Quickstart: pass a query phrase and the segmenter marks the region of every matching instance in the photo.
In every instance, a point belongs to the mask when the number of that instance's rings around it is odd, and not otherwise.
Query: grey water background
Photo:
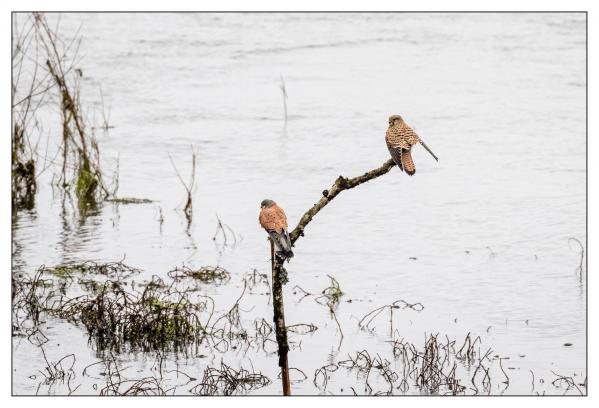
[[[419,146],[412,151],[418,172],[412,179],[394,167],[389,174],[342,194],[317,215],[297,244],[284,294],[287,324],[314,322],[320,329],[310,335],[290,337],[302,345],[289,353],[290,366],[302,369],[310,378],[292,385],[294,394],[321,393],[312,382],[314,369],[365,348],[375,354],[389,347],[388,313],[379,317],[374,334],[358,330],[358,321],[368,311],[398,299],[424,304],[423,312],[396,311],[394,325],[404,338],[424,346],[425,332],[462,340],[470,331],[502,358],[511,380],[508,388],[498,385],[502,372],[493,372],[493,394],[564,393],[550,384],[556,373],[586,379],[586,270],[578,274],[579,249],[567,239],[586,240],[585,140],[585,14],[470,14],[62,14],[60,33],[73,36],[80,26],[83,79],[82,102],[90,105],[88,116],[99,120],[99,85],[114,129],[96,133],[104,167],[110,173],[120,158],[120,196],[149,198],[157,202],[143,205],[106,205],[84,220],[49,187],[52,168],[43,174],[34,210],[20,212],[13,220],[13,272],[33,273],[39,266],[82,260],[123,261],[146,271],[138,280],[163,275],[175,266],[221,265],[232,273],[229,284],[205,287],[221,310],[227,310],[241,293],[243,275],[254,269],[270,275],[269,246],[257,220],[260,200],[271,197],[285,209],[291,228],[338,175],[355,176],[381,165],[389,156],[383,139],[389,114],[401,114],[440,158],[438,164]],[[275,355],[214,353],[206,357],[180,360],[177,364],[197,379],[207,365],[253,366],[274,381],[256,394],[280,394]],[[50,318],[45,331],[51,341],[44,347],[50,359],[76,353],[78,371],[99,359],[81,328]],[[41,352],[25,339],[13,339],[13,393],[34,394],[40,381],[28,377],[45,365]],[[295,284],[316,293],[329,285],[327,274],[336,277],[345,293],[337,312],[344,335],[343,341],[326,307],[292,293]],[[187,234],[183,213],[184,193],[168,158],[169,152],[185,178],[190,168],[190,144],[198,149],[197,189],[194,195],[193,225]],[[246,316],[272,318],[267,296],[255,295],[241,301]],[[219,247],[213,240],[217,215],[240,236],[235,246]],[[60,146],[59,113],[46,111],[49,156]],[[151,364],[149,354],[120,354],[119,359],[141,377]],[[338,372],[331,380],[326,391],[346,395],[358,380]],[[79,394],[97,394],[91,387],[100,380],[78,376]],[[280,75],[285,79],[289,117],[284,123]],[[41,388],[40,393],[64,393],[64,388]],[[533,391],[530,369],[538,380]]]

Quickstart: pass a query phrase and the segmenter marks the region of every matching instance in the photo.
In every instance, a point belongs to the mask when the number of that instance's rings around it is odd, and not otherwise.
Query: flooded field
[[[289,357],[292,394],[586,394],[586,255],[581,265],[581,245],[586,250],[586,22],[583,14],[62,14],[58,31],[66,41],[80,36],[81,104],[90,131],[96,138],[106,180],[118,169],[118,196],[149,200],[141,203],[106,201],[84,211],[54,183],[60,171],[62,128],[57,92],[37,113],[43,128],[36,133],[38,178],[35,205],[12,212],[13,327],[13,393],[17,395],[142,393],[195,394],[282,394],[272,316],[270,245],[258,222],[261,200],[271,198],[285,209],[291,229],[339,175],[354,177],[381,166],[390,158],[384,140],[389,114],[401,114],[440,158],[436,163],[420,145],[412,150],[418,173],[411,178],[394,166],[390,172],[339,195],[317,215],[297,241],[283,294],[290,346]],[[32,287],[57,310],[39,315],[38,330],[32,330]],[[186,191],[176,172],[187,184],[192,168],[192,146],[197,155],[191,218],[185,215]],[[159,332],[144,331],[143,319],[159,309],[164,323]],[[100,325],[114,306],[113,324]],[[57,27],[58,15],[47,15],[50,26]],[[29,17],[21,14],[15,17],[23,26]]]

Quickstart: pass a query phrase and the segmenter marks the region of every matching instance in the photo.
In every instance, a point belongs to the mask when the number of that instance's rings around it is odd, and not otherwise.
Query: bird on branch
[[[416,171],[414,163],[411,154],[411,147],[419,143],[438,161],[437,157],[430,149],[420,138],[416,133],[403,119],[400,115],[393,115],[389,117],[389,125],[385,137],[387,146],[394,161],[401,170],[406,172],[410,176],[414,175]]]
[[[294,256],[293,255],[291,240],[288,231],[287,218],[283,209],[276,204],[273,200],[266,199],[261,202],[261,210],[259,216],[259,223],[267,232],[275,247],[275,254],[284,261]]]

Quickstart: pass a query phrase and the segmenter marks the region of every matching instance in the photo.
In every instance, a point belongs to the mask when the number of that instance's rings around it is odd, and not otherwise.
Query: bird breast
[[[282,208],[281,208],[276,205],[266,208],[262,209],[259,216],[259,220],[260,224],[264,229],[274,231],[278,233],[282,232],[283,230],[287,230],[287,219],[285,214]]]

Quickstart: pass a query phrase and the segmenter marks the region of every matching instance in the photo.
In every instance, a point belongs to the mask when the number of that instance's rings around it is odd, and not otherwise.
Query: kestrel
[[[419,143],[438,161],[437,157],[419,137],[416,133],[403,119],[400,115],[393,115],[389,117],[389,126],[385,137],[388,149],[394,161],[402,171],[404,171],[410,176],[414,175],[416,170],[411,154],[411,147]]]
[[[266,199],[261,202],[261,210],[259,216],[260,225],[266,230],[275,246],[276,255],[283,260],[293,257],[292,247],[290,237],[288,231],[287,219],[284,210],[277,205],[273,200]]]

